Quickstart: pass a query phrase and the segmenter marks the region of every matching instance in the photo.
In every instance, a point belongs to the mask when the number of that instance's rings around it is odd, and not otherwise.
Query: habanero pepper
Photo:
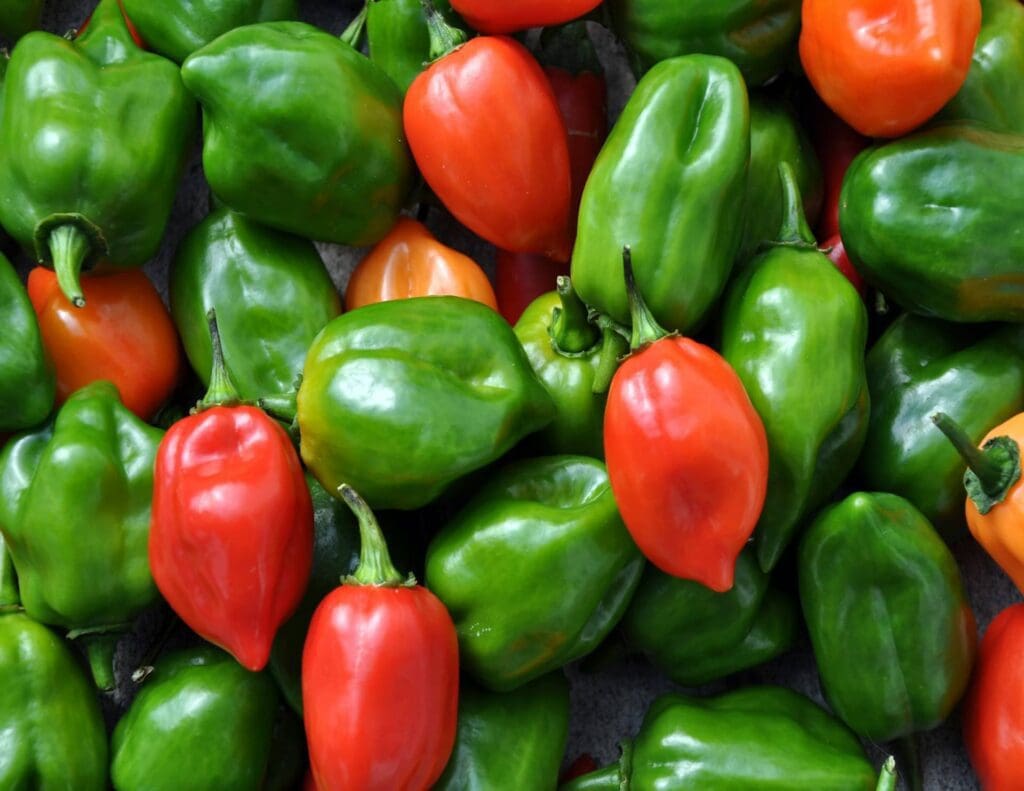
[[[598,6],[602,0],[519,0],[513,3],[502,0],[452,0],[451,4],[454,10],[460,14],[473,29],[485,34],[507,34],[535,27],[559,25],[584,16]]]
[[[854,130],[837,116],[818,98],[813,97],[810,128],[812,143],[822,168],[824,183],[824,200],[818,224],[815,229],[817,238],[829,238],[840,233],[839,221],[840,199],[844,177],[850,165],[859,153],[870,145],[870,140]]]
[[[430,59],[430,36],[426,21],[426,14],[422,0],[366,0],[364,7],[366,12],[365,27],[370,59],[391,77],[404,94],[414,80],[424,69],[425,65]],[[433,5],[453,25],[455,20],[447,0],[434,0]]]
[[[0,313],[4,318],[4,330],[0,337],[0,432],[6,433],[23,430],[42,423],[54,407],[56,386],[52,364],[47,355],[41,330],[30,299],[17,273],[6,257],[0,254]]]

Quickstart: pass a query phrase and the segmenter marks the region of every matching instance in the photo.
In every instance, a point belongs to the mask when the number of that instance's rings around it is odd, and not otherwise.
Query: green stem
[[[806,220],[802,199],[796,177],[791,165],[786,161],[779,163],[778,170],[782,185],[784,206],[783,219],[777,243],[788,246],[806,247],[816,249],[816,240]]]
[[[116,686],[113,668],[114,654],[121,634],[114,632],[101,632],[80,636],[77,640],[81,642],[85,651],[95,685],[101,692],[111,692]]]
[[[343,483],[337,490],[358,520],[361,544],[359,564],[354,574],[343,581],[350,584],[396,587],[403,584],[403,579],[391,562],[385,540],[378,523],[369,506],[351,486]]]
[[[629,350],[627,342],[620,333],[616,323],[607,316],[599,315],[596,320],[603,336],[600,356],[592,384],[592,393],[599,394],[607,392],[623,357]]]
[[[206,394],[193,411],[195,413],[218,406],[230,406],[239,404],[241,399],[230,379],[224,359],[221,338],[217,322],[215,309],[211,308],[207,314],[212,351],[212,366],[209,386]]]
[[[634,275],[630,246],[626,245],[623,249],[623,264],[625,284],[628,297],[632,323],[631,349],[635,351],[670,334],[658,324],[642,297],[637,286]]]
[[[565,25],[543,28],[540,39],[540,50],[537,55],[538,61],[544,65],[560,68],[575,76],[585,73],[603,75],[603,69],[584,20],[579,20]]]
[[[62,291],[69,301],[78,308],[84,307],[86,303],[79,280],[80,273],[92,253],[92,239],[75,225],[70,223],[57,226],[50,232],[47,240],[53,267]]]
[[[15,609],[20,605],[20,597],[17,585],[15,570],[2,533],[0,533],[0,612]]]
[[[340,37],[341,41],[349,45],[354,49],[359,50],[361,44],[368,14],[369,0],[366,1],[359,13],[347,27]]]
[[[464,31],[448,24],[441,13],[437,11],[432,0],[420,0],[424,10],[429,32],[430,44],[429,57],[431,62],[436,61],[466,43],[468,36]]]
[[[881,769],[876,789],[876,791],[896,791],[896,787],[898,776],[896,770],[895,757],[889,756],[884,763]]]
[[[577,778],[561,786],[558,791],[619,791],[621,784],[621,779],[618,765],[613,764]]]
[[[562,305],[554,311],[550,332],[554,344],[557,350],[567,354],[580,354],[592,348],[598,341],[600,336],[598,330],[588,321],[588,309],[573,289],[570,279],[564,275],[557,278],[557,291]]]
[[[1020,450],[1018,443],[1009,437],[996,437],[985,444],[984,448],[979,448],[962,427],[948,415],[940,412],[932,415],[932,421],[948,438],[968,467],[964,480],[965,488],[981,514],[986,514],[1005,499],[1013,485],[1021,478]]]
[[[278,419],[290,425],[295,422],[297,415],[297,393],[290,393],[280,395],[263,397],[258,400],[257,404],[259,408],[266,412],[273,417]]]

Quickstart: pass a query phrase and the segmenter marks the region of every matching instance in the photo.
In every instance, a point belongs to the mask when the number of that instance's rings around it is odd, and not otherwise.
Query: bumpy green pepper
[[[114,787],[120,791],[170,791],[185,786],[196,791],[259,791],[268,768],[275,716],[280,698],[269,675],[249,672],[227,654],[209,645],[162,657],[113,732],[111,774]]]
[[[582,196],[578,235],[572,259],[572,282],[585,303],[619,322],[628,323],[630,315],[622,273],[622,248],[630,245],[637,284],[660,325],[683,333],[699,324],[722,291],[741,243],[750,145],[748,94],[736,66],[721,57],[692,55],[661,62],[640,81],[597,159]]]
[[[864,360],[868,321],[865,306],[855,288],[817,247],[804,217],[792,171],[786,163],[779,167],[786,194],[786,216],[778,242],[748,266],[729,289],[723,314],[722,354],[738,374],[765,426],[769,444],[769,484],[767,497],[757,528],[758,561],[767,572],[775,566],[803,518],[837,488],[856,463],[868,428],[869,399]]]
[[[180,64],[192,53],[234,28],[259,22],[298,19],[297,0],[164,0],[158,3],[147,0],[123,0],[125,10],[149,49]]]
[[[897,303],[913,312],[954,321],[1024,320],[1024,234],[1018,232],[1024,200],[1024,135],[1006,134],[967,124],[952,124],[906,137],[860,154],[850,166],[843,183],[840,208],[841,233],[852,262],[865,278]]]
[[[963,475],[967,467],[955,449],[934,426],[930,417],[937,412],[945,412],[961,425],[977,445],[991,428],[1024,410],[1024,327],[951,324],[908,314],[899,318],[874,345],[867,358],[867,373],[873,407],[867,437],[859,465],[860,474],[867,488],[897,494],[911,501],[950,543],[965,534]]]
[[[1018,0],[982,0],[982,27],[975,46],[971,67],[964,85],[939,115],[940,120],[974,120],[996,129],[1024,134],[1024,8]]]
[[[628,349],[628,343],[605,321],[600,328],[587,319],[587,309],[576,295],[568,278],[558,277],[558,291],[540,296],[526,308],[514,329],[535,371],[548,390],[557,408],[557,414],[553,422],[532,437],[543,454],[580,454],[603,459],[603,418],[608,386],[621,357]]]
[[[713,791],[785,789],[789,791],[872,791],[876,786],[876,774],[856,737],[842,724],[806,697],[780,686],[749,687],[712,698],[696,699],[674,694],[663,695],[651,704],[636,740],[624,743],[621,762],[562,786],[561,791],[618,791],[622,789],[694,789]]]
[[[102,380],[73,393],[50,424],[12,439],[0,455],[0,526],[17,570],[25,611],[34,619],[87,635],[118,631],[158,598],[148,564],[148,542],[155,456],[164,432],[146,425],[122,405],[115,386]],[[112,687],[112,640],[96,640],[89,650],[95,649],[93,671],[100,686]]]
[[[341,300],[315,247],[306,240],[259,226],[225,207],[217,208],[182,240],[172,268],[170,282],[171,309],[190,362],[204,384],[208,385],[212,367],[212,349],[206,317],[209,310],[215,308],[227,370],[242,399],[251,400],[295,392],[310,343],[326,324],[341,313]]]
[[[203,105],[204,171],[214,193],[228,206],[265,225],[312,239],[357,245],[370,245],[383,237],[392,226],[408,190],[413,167],[404,142],[401,93],[385,73],[349,45],[315,27],[299,22],[260,23],[233,30],[191,55],[182,66],[182,79]]]
[[[427,551],[426,584],[450,610],[459,637],[461,666],[491,689],[508,691],[591,652],[619,621],[639,581],[645,563],[621,521],[603,463],[582,457],[558,456],[512,464],[501,469],[432,541]]]
[[[937,726],[947,717],[967,687],[975,652],[976,632],[974,619],[964,594],[959,569],[949,550],[924,516],[903,498],[889,494],[856,493],[819,515],[801,542],[799,558],[800,596],[825,694],[834,712],[862,737],[886,742]]]
[[[0,126],[0,223],[22,246],[33,251],[38,261],[52,263],[64,292],[75,304],[85,304],[78,281],[79,271],[101,260],[116,267],[143,265],[158,250],[192,138],[197,109],[173,63],[138,48],[128,30],[118,0],[101,0],[85,32],[73,41],[44,32],[33,32],[21,39],[12,54],[6,77]]]
[[[297,400],[302,459],[328,491],[335,492],[341,483],[349,483],[375,508],[415,509],[436,499],[451,482],[498,459],[522,438],[548,424],[554,416],[554,406],[542,383],[538,380],[510,326],[495,311],[475,301],[454,297],[425,297],[372,304],[334,319],[318,336],[309,351]]]
[[[619,626],[629,649],[643,653],[657,667],[680,685],[697,686],[763,663],[787,651],[794,643],[800,628],[799,607],[793,597],[769,587],[769,576],[758,567],[754,548],[748,547],[737,559],[734,587],[726,593],[719,594],[698,583],[669,576],[649,566]]]
[[[455,747],[443,775],[433,787],[433,791],[551,791],[557,787],[559,769],[567,740],[569,716],[569,687],[562,673],[552,673],[510,693],[495,693],[481,689],[466,679],[460,680],[458,722]]]
[[[634,55],[634,69],[639,73],[668,58],[691,53],[705,53],[729,58],[740,68],[747,83],[753,86],[763,84],[783,70],[795,50],[800,22],[801,3],[797,0],[718,0],[712,3],[684,2],[665,2],[661,0],[613,0],[610,4],[615,29]]]
[[[12,43],[21,37],[39,26],[43,4],[43,0],[3,0],[0,4],[0,36]]]
[[[6,257],[0,254],[0,313],[4,318],[4,331],[0,337],[0,432],[19,431],[39,424],[48,416],[54,405],[55,391],[55,379],[44,350],[36,316],[21,280]]]
[[[0,784],[1,789],[73,789],[77,791],[102,791],[107,788],[108,748],[106,730],[96,695],[65,643],[48,629],[20,613],[0,614]]]
[[[366,30],[370,59],[389,75],[404,93],[430,60],[430,40],[422,0],[366,0]],[[451,13],[448,0],[434,0],[434,5],[449,24],[455,24],[455,15]]]

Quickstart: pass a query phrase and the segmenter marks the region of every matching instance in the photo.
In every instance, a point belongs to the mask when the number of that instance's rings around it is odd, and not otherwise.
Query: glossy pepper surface
[[[249,400],[295,392],[309,346],[319,331],[341,312],[341,300],[318,253],[308,240],[265,228],[226,208],[220,206],[184,237],[177,251],[170,275],[170,307],[192,366],[204,384],[209,385],[212,368],[212,348],[206,316],[210,309],[216,310],[226,369],[241,398]]]
[[[624,324],[629,318],[629,305],[622,277],[621,250],[627,244],[632,250],[637,282],[656,319],[665,327],[684,332],[698,325],[723,289],[741,241],[744,219],[743,207],[750,150],[749,109],[746,89],[738,69],[723,58],[694,54],[662,62],[641,80],[604,145],[584,190],[570,276],[583,302]]]
[[[839,216],[841,191],[846,172],[858,154],[870,145],[870,140],[856,132],[819,101],[814,104],[812,111],[810,129],[814,147],[821,165],[824,182],[824,199],[818,224],[815,229],[818,239],[828,239],[840,233]]]
[[[949,543],[965,535],[963,475],[967,466],[955,449],[933,425],[930,416],[941,411],[955,420],[977,445],[988,430],[1024,410],[1024,333],[1019,326],[965,326],[907,314],[897,319],[876,343],[867,356],[867,372],[873,410],[858,472],[867,486],[876,491],[888,491],[910,500]]]
[[[955,321],[971,322],[997,320],[1018,321],[1024,318],[1024,301],[1019,297],[1024,284],[1024,235],[1010,231],[1020,225],[1020,207],[1024,202],[1024,136],[1005,134],[966,124],[944,126],[863,152],[851,165],[843,185],[840,219],[842,237],[851,260],[868,281],[909,311]]]
[[[450,611],[457,630],[463,667],[490,689],[509,691],[592,651],[618,621],[639,581],[644,562],[621,522],[603,463],[582,457],[558,456],[527,461],[503,467],[433,540],[427,552],[426,583]]]
[[[801,543],[799,557],[800,596],[826,698],[837,715],[858,734],[874,741],[889,741],[938,726],[949,714],[967,688],[974,657],[976,638],[975,624],[954,558],[927,520],[907,500],[891,494],[855,493],[825,511],[812,524]]]
[[[430,60],[430,37],[422,0],[367,0],[365,27],[370,59],[392,78],[404,93]],[[448,0],[434,0],[433,6],[449,21],[453,21]]]
[[[804,71],[818,94],[842,119],[866,136],[897,137],[905,134],[931,118],[956,94],[966,80],[981,22],[980,0],[835,0],[806,0],[802,5],[800,56]]]
[[[163,235],[182,169],[191,146],[196,109],[173,63],[138,48],[129,31],[118,0],[102,0],[84,33],[73,41],[41,31],[25,36],[14,50],[6,73],[0,129],[0,220],[7,231],[38,260],[54,267],[66,296],[77,305],[82,299],[77,273],[100,260],[115,267],[139,266],[155,254]]]
[[[794,0],[732,0],[712,4],[666,3],[655,0],[614,0],[610,4],[615,28],[634,55],[636,71],[643,71],[664,60],[691,53],[705,53],[728,58],[740,68],[747,83],[753,86],[764,83],[782,71],[795,48],[800,24],[800,3]]]
[[[385,73],[346,43],[316,27],[298,22],[266,22],[234,29],[192,54],[181,67],[182,80],[203,106],[203,170],[215,195],[231,208],[264,225],[311,239],[366,246],[380,240],[394,223],[409,186],[411,166],[401,127],[401,93]]]
[[[734,789],[806,789],[810,791],[874,791],[877,777],[857,738],[843,724],[805,697],[787,688],[765,686],[744,688],[712,698],[696,699],[674,694],[665,695],[652,702],[636,739],[625,743],[620,763],[564,785],[561,791],[588,791],[667,788]]]
[[[259,791],[267,769],[278,695],[270,676],[248,672],[227,654],[208,645],[161,657],[113,733],[111,748],[111,778],[118,791],[180,789],[185,771],[189,788],[198,791]]]
[[[11,43],[39,26],[43,5],[43,0],[6,0],[0,7],[0,34]]]
[[[336,491],[341,482],[356,486],[371,505],[406,510],[417,508],[436,498],[452,481],[501,457],[524,436],[548,424],[555,414],[551,398],[535,374],[511,328],[496,312],[476,302],[456,297],[426,297],[373,304],[333,320],[318,336],[309,350],[297,402],[303,461],[328,491]]]
[[[858,458],[868,427],[869,395],[864,362],[868,317],[861,297],[836,267],[820,252],[806,223],[792,168],[786,163],[779,166],[785,197],[784,220],[776,242],[738,277],[728,290],[722,320],[722,355],[737,373],[764,424],[769,444],[769,486],[756,534],[759,564],[767,571],[775,566],[803,519],[842,483]]]
[[[45,349],[38,321],[20,278],[6,257],[0,254],[0,312],[4,317],[4,331],[0,337],[0,432],[18,431],[37,425],[46,419],[54,405],[56,389],[55,375]]]
[[[460,683],[458,718],[455,747],[443,775],[433,787],[434,791],[520,791],[527,789],[555,789],[568,735],[569,713],[569,689],[565,678],[559,671],[540,678],[510,693],[496,693],[482,689],[464,679]]]
[[[298,19],[297,0],[180,0],[152,4],[146,0],[122,0],[126,12],[149,49],[181,64],[189,55],[234,28],[259,22]]]
[[[346,484],[339,491],[359,519],[361,544],[359,568],[320,603],[311,622],[303,654],[302,678],[304,715],[313,777],[321,791],[356,788],[368,791],[428,788],[441,776],[455,743],[459,688],[458,642],[451,618],[441,601],[412,578],[403,578],[392,565],[380,530],[366,503]]]
[[[453,0],[452,6],[475,30],[489,34],[507,34],[534,27],[560,25],[583,16],[599,5],[600,0],[521,0],[515,3],[508,3],[501,0]]]
[[[71,394],[94,381],[107,380],[114,383],[125,406],[144,421],[150,419],[171,396],[178,382],[183,367],[180,346],[174,324],[156,288],[144,273],[136,270],[82,278],[80,283],[87,305],[78,309],[63,295],[55,273],[39,266],[29,273],[28,290],[47,352],[55,367],[58,403],[63,403]]]

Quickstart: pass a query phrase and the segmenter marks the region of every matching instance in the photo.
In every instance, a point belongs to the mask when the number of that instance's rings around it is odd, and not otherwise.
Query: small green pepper
[[[430,59],[430,37],[422,0],[366,0],[366,30],[370,59],[392,78],[404,94],[412,82],[424,69]],[[457,24],[455,15],[451,13],[448,0],[434,0],[434,6],[448,24]]]

